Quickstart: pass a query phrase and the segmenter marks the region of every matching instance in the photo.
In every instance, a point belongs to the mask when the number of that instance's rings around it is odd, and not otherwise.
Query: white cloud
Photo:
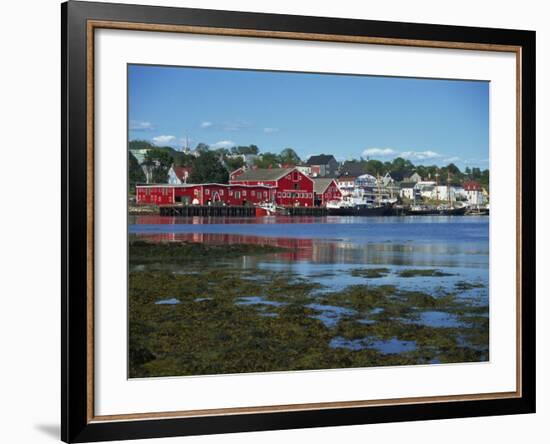
[[[222,129],[226,131],[237,131],[251,127],[251,123],[247,121],[241,120],[233,120],[231,121],[227,121],[222,124]]]
[[[454,156],[447,158],[443,159],[443,162],[456,162],[460,160],[460,157],[456,156]]]
[[[374,147],[372,148],[368,148],[363,151],[363,156],[378,158],[391,157],[393,158],[400,157],[411,160],[421,161],[433,159],[439,159],[443,157],[443,155],[432,150],[416,151],[401,151],[391,148],[380,148]],[[461,159],[455,156],[445,159],[441,159],[445,162],[451,162],[460,160]]]
[[[160,146],[167,145],[171,145],[175,144],[176,140],[176,137],[172,135],[159,135],[161,136],[156,136],[151,139],[154,144]]]
[[[425,160],[437,158],[441,157],[441,154],[438,153],[430,150],[425,150],[427,151],[408,151],[400,153],[400,157],[401,157],[412,160]]]
[[[368,148],[363,151],[363,155],[366,156],[386,157],[391,156],[397,155],[399,153],[395,150],[390,148]]]
[[[150,131],[154,129],[154,127],[151,122],[146,121],[132,120],[131,120],[129,124],[129,129],[132,131]]]
[[[211,145],[211,148],[215,149],[224,148],[231,148],[234,146],[236,146],[236,143],[230,140],[221,140],[223,141],[219,141]]]
[[[214,124],[210,121],[203,121],[202,123],[201,121],[200,127],[204,129],[209,128]]]
[[[266,127],[267,128],[263,128],[263,132],[267,134],[272,133],[278,132],[279,130],[278,128]]]

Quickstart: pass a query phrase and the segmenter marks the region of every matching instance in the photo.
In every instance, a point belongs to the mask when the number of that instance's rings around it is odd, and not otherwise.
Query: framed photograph
[[[69,1],[62,5],[62,233],[62,440],[81,442],[527,413],[535,412],[535,32],[525,31]]]

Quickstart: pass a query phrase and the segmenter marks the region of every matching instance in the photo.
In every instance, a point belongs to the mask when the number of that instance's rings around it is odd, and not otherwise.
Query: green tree
[[[281,152],[279,156],[281,163],[286,164],[297,165],[301,163],[301,160],[297,153],[291,148],[286,148],[281,151]]]
[[[128,148],[131,149],[150,149],[154,148],[154,146],[151,142],[144,140],[131,140],[133,141],[129,141]]]
[[[486,169],[480,172],[480,176],[478,179],[480,185],[488,191],[489,191],[490,179],[489,171],[490,170]]]
[[[202,153],[209,150],[211,148],[205,143],[202,142],[198,143],[195,149],[197,152]]]
[[[173,158],[173,160],[174,166],[185,167],[189,167],[191,166],[195,156],[178,151],[175,151],[171,153],[170,153]]]
[[[151,174],[151,183],[167,183],[168,179],[168,172],[173,162],[173,158],[169,151],[162,149],[156,149],[156,148],[147,152],[145,156],[144,164]]]
[[[190,182],[195,183],[228,183],[228,172],[221,162],[218,154],[212,151],[206,151],[194,159],[192,166],[192,172],[190,176]]]
[[[226,157],[225,156],[224,161],[229,171],[230,172],[234,171],[243,166],[244,166],[244,162],[242,158],[243,157]]]
[[[233,154],[252,154],[256,155],[260,152],[258,146],[252,144],[248,146],[236,146],[230,149]]]
[[[257,158],[254,163],[258,168],[278,168],[281,162],[281,161],[278,155],[270,152],[266,152]]]
[[[409,160],[401,157],[396,157],[391,163],[391,165],[388,171],[393,178],[398,181],[402,180],[406,177],[410,176],[415,168],[414,164]]]
[[[225,157],[229,155],[230,155],[231,151],[226,148],[219,148],[212,151],[216,153],[221,157]]]
[[[144,173],[142,169],[134,155],[130,152],[128,152],[128,174],[129,190],[131,194],[135,194],[135,188],[136,184],[142,183],[146,183],[146,178]]]
[[[372,159],[365,162],[364,163],[364,171],[369,174],[376,177],[378,175],[382,175],[384,170],[384,163],[380,161],[375,159]]]

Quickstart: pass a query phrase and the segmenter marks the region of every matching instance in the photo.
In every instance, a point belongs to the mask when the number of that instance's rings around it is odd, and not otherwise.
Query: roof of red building
[[[172,166],[173,170],[178,179],[182,180],[182,181],[186,180],[187,177],[191,175],[192,171],[191,167]]]
[[[474,181],[465,181],[463,185],[464,190],[467,191],[481,191],[482,189],[481,185],[478,182]]]
[[[246,171],[244,167],[240,167],[235,170],[231,172],[230,171],[230,176],[232,176],[238,173],[239,175],[241,174],[245,171]]]
[[[160,188],[164,187],[171,188],[189,188],[207,186],[234,187],[259,188],[274,189],[275,187],[267,185],[258,185],[236,184],[230,184],[208,183],[201,183],[197,184],[188,183],[184,184],[154,184],[140,185],[136,185],[136,187],[141,188]]]
[[[330,178],[314,178],[314,192],[318,194],[321,194],[325,192],[325,190],[329,187],[331,183],[335,181],[334,179]]]
[[[253,170],[248,170],[238,176],[236,180],[241,181],[271,181],[280,179],[295,169],[296,168],[284,168],[262,169],[258,168]]]

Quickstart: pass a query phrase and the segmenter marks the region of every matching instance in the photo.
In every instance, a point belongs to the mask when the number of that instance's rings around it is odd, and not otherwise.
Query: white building
[[[404,182],[412,182],[417,183],[422,181],[422,177],[416,172],[415,172],[409,177],[404,178]]]
[[[473,181],[469,181],[464,183],[464,188],[466,195],[467,200],[470,205],[474,206],[478,206],[485,205],[487,202],[485,194],[482,187],[478,182]]]
[[[311,168],[310,166],[302,165],[297,165],[296,167],[299,171],[308,176],[311,176]]]
[[[405,198],[410,200],[414,200],[418,190],[417,190],[415,186],[416,184],[413,182],[402,182],[400,185],[400,189],[399,194],[401,198]]]

